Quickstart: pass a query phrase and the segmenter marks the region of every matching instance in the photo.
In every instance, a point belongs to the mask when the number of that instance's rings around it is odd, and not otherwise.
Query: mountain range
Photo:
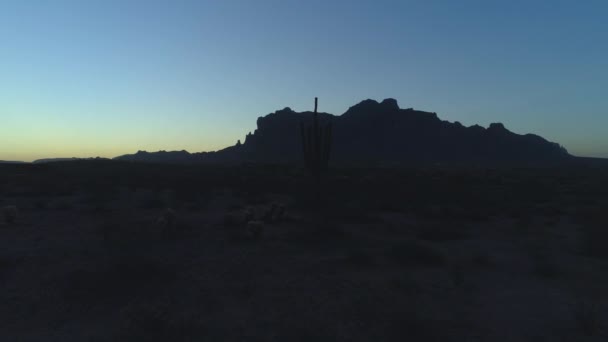
[[[31,162],[33,164],[40,164],[58,162],[72,161],[83,160],[104,160],[108,158],[102,158],[98,157],[92,158],[80,158],[72,157],[70,158],[50,158],[38,159]],[[30,164],[29,162],[19,161],[8,161],[0,160],[0,164]]]
[[[20,161],[12,161],[0,160],[0,164],[26,164],[26,162]]]
[[[411,109],[401,109],[396,100],[388,98],[380,102],[368,99],[351,107],[341,115],[317,113],[321,123],[332,123],[333,130],[332,149],[330,162],[334,164],[377,165],[393,165],[419,163],[534,163],[543,164],[582,159],[571,156],[564,147],[534,134],[517,134],[510,131],[500,123],[493,123],[487,128],[477,125],[467,127],[460,123],[441,120],[436,113]],[[245,136],[243,143],[239,140],[236,144],[214,152],[163,151],[153,152],[141,151],[112,158],[116,160],[139,162],[168,163],[299,163],[303,160],[300,132],[300,123],[312,123],[313,112],[296,112],[287,107],[257,119],[257,128]],[[105,159],[104,158],[57,158],[39,159],[32,163],[39,163],[78,160]],[[0,163],[23,163],[16,161],[0,161]]]
[[[520,135],[507,130],[502,123],[493,123],[487,128],[476,125],[467,127],[457,122],[442,121],[435,113],[411,109],[400,109],[395,99],[386,99],[381,102],[369,99],[352,106],[342,115],[319,113],[320,123],[332,122],[333,132],[331,162],[337,164],[374,164],[443,163],[509,163],[516,162],[537,163],[565,161],[572,157],[564,147],[533,134]],[[244,142],[239,141],[233,146],[213,152],[190,153],[186,151],[168,151],[150,152],[143,151],[113,158],[119,160],[146,162],[166,162],[181,163],[194,162],[217,163],[245,162],[282,163],[297,163],[302,161],[302,151],[299,127],[301,122],[308,123],[312,120],[312,112],[296,112],[287,107],[257,119],[257,129],[245,137]]]

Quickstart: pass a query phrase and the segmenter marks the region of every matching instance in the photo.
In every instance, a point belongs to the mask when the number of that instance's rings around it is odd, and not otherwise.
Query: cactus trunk
[[[304,160],[306,168],[314,180],[316,189],[317,197],[320,197],[321,184],[320,184],[323,173],[327,172],[331,149],[332,135],[332,127],[331,122],[324,125],[319,122],[317,109],[318,105],[318,100],[316,97],[312,125],[306,126],[302,122],[300,127],[302,142],[302,149],[304,156]]]

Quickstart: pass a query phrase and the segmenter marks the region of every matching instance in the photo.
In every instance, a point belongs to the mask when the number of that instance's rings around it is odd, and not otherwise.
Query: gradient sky
[[[401,106],[436,112],[440,118],[469,125],[500,122],[516,133],[533,132],[560,143],[575,155],[608,157],[608,1],[534,1],[358,1],[222,0],[215,1],[39,0],[0,0],[0,159],[29,161],[45,157],[111,157],[140,150],[171,150],[208,151],[231,145],[255,129],[256,118],[287,106],[297,111],[312,110],[314,96],[319,96],[319,110],[340,114],[363,99],[396,98]]]

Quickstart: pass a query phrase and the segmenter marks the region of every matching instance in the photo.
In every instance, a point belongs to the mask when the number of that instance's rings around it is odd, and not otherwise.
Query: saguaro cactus
[[[313,125],[305,126],[303,122],[300,124],[303,150],[305,165],[317,183],[320,183],[321,175],[327,170],[331,147],[332,135],[332,126],[331,122],[324,125],[319,122],[317,110],[318,100],[315,96],[315,104],[313,116]]]

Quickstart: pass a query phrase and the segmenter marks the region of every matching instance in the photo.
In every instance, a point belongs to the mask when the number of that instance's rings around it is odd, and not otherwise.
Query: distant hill
[[[8,161],[0,160],[0,164],[26,164],[26,162],[20,161]]]
[[[34,160],[32,163],[36,164],[43,163],[57,162],[64,161],[71,161],[78,160],[81,158],[77,158],[74,157],[70,158],[49,158]]]
[[[68,161],[87,160],[93,160],[108,159],[106,158],[102,158],[98,157],[92,158],[79,158],[74,157],[70,158],[48,158],[35,160],[31,163],[38,164],[42,163],[61,162]]]
[[[125,155],[113,158],[116,160],[122,160],[140,162],[168,163],[186,163],[194,161],[194,155],[184,150],[180,151],[169,151],[171,152],[163,151],[153,152],[139,151],[134,154]]]
[[[319,119],[323,122],[331,121],[333,125],[333,143],[331,161],[335,163],[386,163],[393,164],[427,162],[476,162],[480,163],[511,162],[553,162],[571,159],[569,153],[560,145],[533,134],[519,135],[508,130],[500,123],[493,123],[487,128],[476,125],[467,127],[457,122],[442,121],[435,113],[399,108],[396,100],[390,98],[380,102],[367,99],[350,108],[340,116],[319,112]],[[295,112],[289,108],[285,108],[257,119],[257,130],[247,135],[243,142],[215,152],[191,153],[184,151],[139,152],[114,158],[120,160],[154,162],[300,162],[302,158],[299,125],[302,121],[308,123],[312,118],[312,112]]]

